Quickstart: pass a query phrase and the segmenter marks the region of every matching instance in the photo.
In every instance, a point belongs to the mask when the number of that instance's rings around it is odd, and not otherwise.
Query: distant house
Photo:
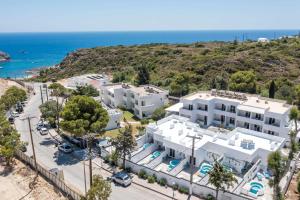
[[[139,119],[151,117],[152,113],[157,109],[168,104],[168,91],[159,88],[151,85],[145,85],[137,87],[133,85],[121,83],[114,84],[109,84],[101,86],[101,93],[102,101],[108,106],[114,108],[119,107],[123,107],[129,110],[132,110],[136,117],[141,118]]]
[[[263,43],[267,43],[271,41],[267,38],[258,38],[258,40],[256,41]]]

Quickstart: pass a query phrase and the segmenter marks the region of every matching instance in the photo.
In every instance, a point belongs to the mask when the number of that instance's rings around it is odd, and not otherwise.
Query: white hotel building
[[[109,84],[101,86],[101,94],[102,100],[107,106],[115,108],[118,107],[123,107],[127,109],[132,110],[136,116],[140,119],[150,117],[155,110],[159,108],[168,104],[168,91],[159,88],[151,85],[146,85],[137,87],[132,85],[121,83],[115,84]]]
[[[289,137],[290,125],[288,116],[292,105],[289,105],[284,101],[260,97],[261,96],[247,94],[224,91],[210,90],[212,91],[206,91],[194,93],[181,98],[181,103],[178,104],[166,109],[169,113],[175,113],[188,118],[192,121],[197,123],[202,127],[207,127],[211,125],[232,129],[236,127],[239,127],[259,132],[282,137],[288,139]]]

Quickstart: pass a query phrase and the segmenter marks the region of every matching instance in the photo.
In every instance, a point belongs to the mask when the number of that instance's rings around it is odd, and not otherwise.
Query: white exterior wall
[[[109,113],[109,121],[105,129],[106,130],[110,130],[115,129],[120,127],[120,123],[122,115],[121,112],[115,112],[113,113]]]
[[[135,91],[135,88],[116,88],[113,90],[113,94],[108,90],[106,86],[102,86],[104,87],[101,87],[101,95],[104,103],[109,106],[114,107],[118,107],[120,106],[133,111],[136,116],[137,117],[141,119],[151,117],[152,113],[157,109],[163,106],[168,104],[168,93],[167,91],[158,93],[151,93],[143,95],[141,95]],[[145,86],[140,86],[143,87]]]
[[[236,101],[232,101],[225,99],[219,99],[215,98],[210,100],[202,99],[199,96],[199,99],[190,100],[182,97],[181,102],[183,103],[183,107],[179,111],[180,116],[188,117],[192,121],[198,123],[201,127],[206,127],[212,125],[220,126],[221,122],[220,120],[222,114],[224,117],[224,121],[223,126],[228,128],[243,127],[245,122],[249,123],[249,129],[255,130],[254,125],[260,126],[260,132],[264,133],[268,133],[268,131],[275,131],[274,135],[277,136],[283,137],[289,140],[288,115],[289,111],[283,114],[273,113],[267,110],[262,114],[262,120],[255,119],[255,112],[251,112],[250,119],[239,115],[240,112],[243,116],[245,114],[245,110],[239,110],[237,106],[242,104]],[[277,126],[267,124],[267,119],[270,117],[275,118],[278,123],[281,125]],[[198,109],[198,104],[203,105],[207,105],[207,111]],[[236,113],[230,112],[230,105],[235,106]],[[226,106],[226,111],[220,110],[222,103]],[[234,118],[235,122],[234,124],[229,124],[230,118]],[[205,115],[207,118],[207,122],[206,126],[203,121]],[[192,110],[188,110],[190,105],[194,106]],[[249,106],[250,110],[252,108]]]

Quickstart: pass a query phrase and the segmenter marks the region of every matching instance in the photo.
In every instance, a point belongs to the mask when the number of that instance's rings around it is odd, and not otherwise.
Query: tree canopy
[[[109,119],[107,111],[103,108],[99,102],[90,97],[84,96],[73,96],[65,105],[61,114],[62,119],[61,124],[62,128],[67,131],[73,134],[81,136],[85,134],[92,133],[99,133],[103,131],[107,124]]]
[[[68,91],[64,86],[59,83],[55,83],[57,82],[51,84],[51,86],[50,84],[48,88],[53,90],[52,93],[52,95],[57,96],[62,96],[60,97],[65,96],[68,92]]]
[[[229,80],[229,89],[233,91],[249,93],[256,93],[256,77],[254,72],[252,71],[239,71],[233,74],[232,74]]]
[[[76,86],[76,90],[74,91],[73,92],[74,95],[81,95],[95,97],[99,96],[99,92],[96,88],[91,85],[85,84],[87,85],[78,86],[80,85]]]
[[[185,95],[189,93],[189,76],[185,73],[182,73],[175,75],[175,79],[171,82],[170,87],[170,94],[176,96],[181,96]]]
[[[165,117],[166,114],[165,107],[159,107],[161,108],[157,108],[152,114],[152,119],[156,121],[157,121]]]
[[[134,68],[138,71],[137,72],[135,79],[135,84],[138,85],[142,85],[149,84],[150,80],[150,77],[149,66],[145,65],[146,64],[141,64]]]
[[[125,168],[125,160],[126,156],[131,154],[131,153],[134,149],[136,145],[136,142],[134,137],[133,134],[132,126],[127,124],[124,130],[119,130],[119,133],[117,137],[113,139],[111,143],[115,147],[116,151],[116,154],[123,159],[123,168]]]
[[[22,89],[15,86],[11,86],[1,97],[0,100],[0,104],[3,104],[6,110],[7,109],[8,109],[15,105],[18,102],[25,101],[27,98],[26,91]]]
[[[0,156],[5,158],[6,160],[7,165],[10,165],[12,159],[15,154],[16,151],[21,147],[22,143],[20,140],[20,136],[17,132],[10,124],[6,119],[4,111],[0,109]]]
[[[62,105],[57,103],[57,101],[51,100],[46,102],[39,107],[42,114],[41,117],[45,119],[52,125],[56,125],[56,121],[59,115],[59,111],[60,113],[62,109]]]
[[[86,200],[108,200],[109,197],[111,193],[112,192],[110,183],[108,181],[104,180],[102,176],[98,175],[94,175],[93,178],[93,182],[92,186],[87,193],[87,195]]]
[[[208,182],[213,185],[216,189],[216,199],[218,199],[218,195],[219,191],[220,190],[224,191],[230,187],[232,187],[234,182],[237,182],[237,180],[234,176],[233,173],[228,170],[217,160],[215,160],[212,170],[209,173],[209,178]]]

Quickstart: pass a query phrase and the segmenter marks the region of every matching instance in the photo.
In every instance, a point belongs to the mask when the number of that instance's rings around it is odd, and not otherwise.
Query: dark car
[[[14,124],[14,122],[15,118],[11,115],[8,117],[8,122],[9,120],[10,124]]]

